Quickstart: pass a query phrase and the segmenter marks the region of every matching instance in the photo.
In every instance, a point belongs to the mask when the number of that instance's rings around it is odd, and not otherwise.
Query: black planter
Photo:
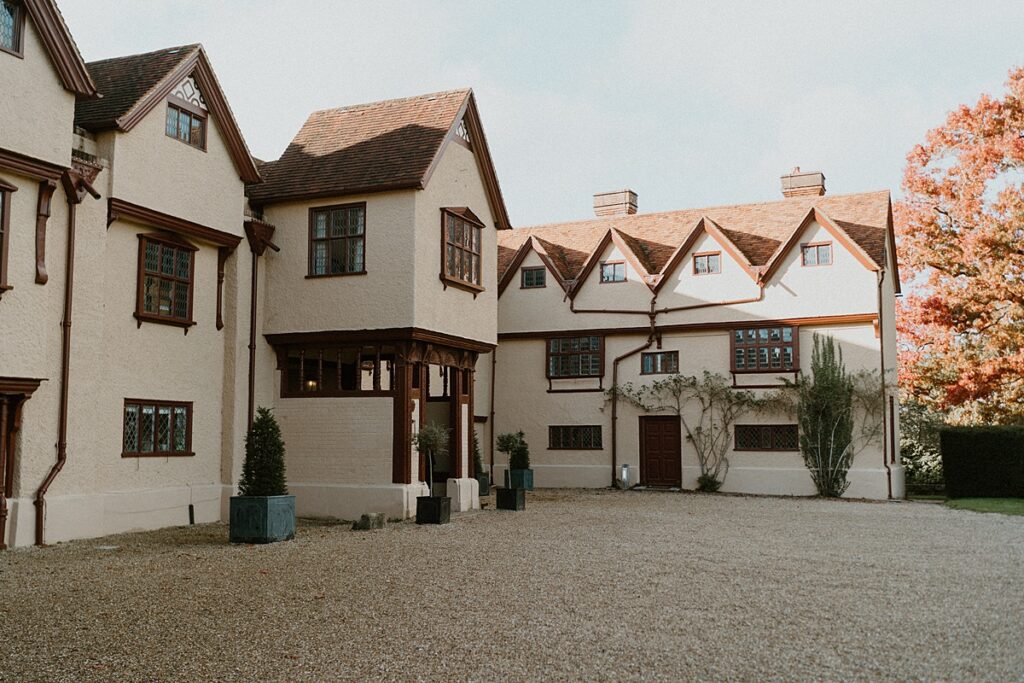
[[[525,509],[525,489],[519,488],[508,488],[498,487],[496,490],[496,508],[502,510],[509,510],[516,511]]]
[[[476,478],[479,484],[479,496],[490,496],[490,478],[488,474],[484,473],[477,473]]]
[[[528,491],[532,491],[534,487],[533,482],[533,469],[512,469],[510,470],[505,470],[505,483],[507,488],[521,488]]]
[[[231,543],[268,543],[293,539],[295,534],[295,497],[291,495],[276,496],[236,496],[230,498],[229,537]]]
[[[419,496],[417,500],[416,524],[444,524],[449,523],[451,511],[451,497],[429,496]]]

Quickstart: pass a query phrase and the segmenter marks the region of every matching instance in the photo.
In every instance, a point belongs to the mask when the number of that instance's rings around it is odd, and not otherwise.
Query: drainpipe
[[[885,385],[886,379],[883,313],[883,289],[885,274],[885,268],[880,268],[878,278],[878,321],[880,356],[881,381],[880,391],[882,404],[882,462],[886,472],[887,482],[887,498],[892,500],[892,472],[887,458],[886,437],[888,432],[885,407],[886,403],[886,389]]]
[[[50,486],[62,469],[67,459],[67,434],[72,312],[74,284],[74,265],[77,205],[81,203],[87,193],[98,199],[99,195],[86,180],[73,172],[67,170],[62,178],[68,206],[68,232],[66,249],[63,317],[62,321],[61,364],[57,452],[57,459],[38,489],[35,498],[36,514],[35,545],[44,545],[45,498]]]
[[[6,396],[0,396],[0,550],[6,549],[6,524],[8,513],[6,494],[6,487],[8,483],[6,479],[6,455],[8,436],[7,428],[8,422],[8,400]]]
[[[651,300],[651,310],[648,314],[650,318],[650,330],[646,343],[615,358],[612,365],[612,375],[611,418],[612,422],[611,427],[611,487],[615,486],[618,463],[617,452],[617,437],[618,373],[619,363],[651,347],[656,338],[656,314],[654,309],[656,298]]]
[[[490,426],[489,453],[490,465],[489,469],[490,475],[490,482],[494,482],[494,470],[495,436],[496,432],[495,423],[495,396],[496,374],[496,357],[497,347],[491,350],[492,359],[492,363],[490,383],[490,396],[489,401],[490,405],[489,416]]]
[[[258,269],[259,257],[254,248],[251,254],[251,288],[250,305],[249,344],[247,400],[247,436],[251,430],[254,418],[255,398],[256,344]]]

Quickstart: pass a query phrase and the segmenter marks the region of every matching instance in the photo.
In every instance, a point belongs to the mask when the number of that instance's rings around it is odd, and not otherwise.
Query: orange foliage
[[[1005,96],[998,100],[984,94],[974,106],[963,105],[948,115],[945,124],[928,132],[925,142],[908,153],[903,183],[906,199],[895,206],[895,219],[900,242],[901,265],[918,286],[900,305],[898,320],[900,339],[900,382],[905,391],[937,410],[949,410],[963,422],[1019,422],[1024,420],[1024,67],[1011,70]]]

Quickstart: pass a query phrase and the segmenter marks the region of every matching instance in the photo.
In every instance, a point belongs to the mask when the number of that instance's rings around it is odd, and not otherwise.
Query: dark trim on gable
[[[22,0],[23,4],[32,20],[47,52],[65,88],[79,96],[91,98],[100,96],[95,85],[67,27],[64,22],[53,0]]]
[[[159,105],[166,102],[169,95],[179,83],[190,75],[194,77],[217,127],[239,174],[240,179],[248,183],[260,183],[262,179],[251,156],[211,65],[202,47],[197,47],[192,55],[185,59],[161,79],[160,83],[137,102],[123,115],[114,122],[117,129],[122,132],[128,132]]]
[[[108,201],[108,212],[107,223],[108,227],[116,220],[130,220],[154,227],[163,229],[176,234],[201,240],[234,250],[241,241],[242,237],[183,219],[119,199],[111,197]]]

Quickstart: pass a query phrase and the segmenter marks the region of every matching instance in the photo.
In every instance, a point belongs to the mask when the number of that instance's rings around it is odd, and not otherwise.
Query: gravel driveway
[[[441,528],[396,523],[379,532],[353,532],[343,525],[302,522],[296,541],[266,546],[229,546],[224,525],[204,525],[0,553],[0,680],[590,680],[1021,680],[1024,670],[1024,518],[972,513],[921,503],[870,503],[653,492],[564,491],[530,493],[526,512],[467,512]]]

